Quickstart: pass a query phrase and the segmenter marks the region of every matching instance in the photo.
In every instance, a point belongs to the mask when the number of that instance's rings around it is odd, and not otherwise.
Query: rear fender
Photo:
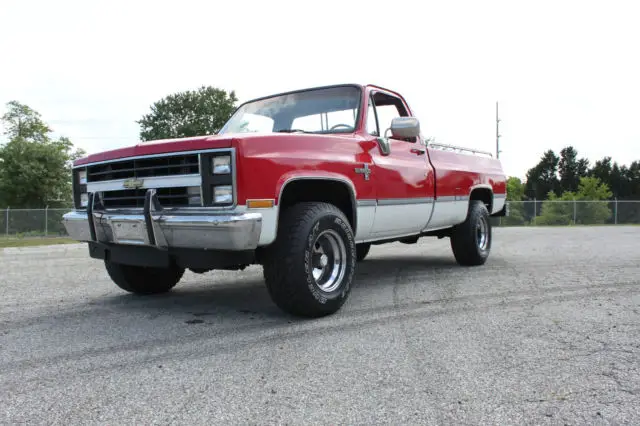
[[[492,186],[488,184],[477,184],[470,188],[468,203],[470,204],[472,200],[481,200],[487,204],[487,208],[489,212],[489,214],[493,214],[494,204],[494,195]]]

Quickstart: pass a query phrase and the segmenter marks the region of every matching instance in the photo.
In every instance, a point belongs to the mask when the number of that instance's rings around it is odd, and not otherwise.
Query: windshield
[[[315,89],[271,97],[247,103],[240,107],[224,126],[219,133],[276,132],[337,133],[354,132],[360,107],[361,95],[360,88],[352,86],[341,86],[321,89]]]

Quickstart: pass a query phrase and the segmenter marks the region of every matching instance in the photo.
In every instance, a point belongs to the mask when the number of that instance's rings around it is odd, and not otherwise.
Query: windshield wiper
[[[309,132],[299,129],[279,129],[281,130],[277,130],[274,132],[283,133],[298,133],[296,132],[305,133],[311,133],[313,132]]]

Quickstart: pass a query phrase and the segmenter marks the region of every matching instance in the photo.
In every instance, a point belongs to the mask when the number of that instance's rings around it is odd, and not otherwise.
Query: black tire
[[[332,204],[317,202],[303,202],[283,210],[276,240],[266,256],[263,267],[266,286],[273,302],[283,311],[293,315],[305,317],[320,317],[335,313],[341,308],[350,294],[354,278],[356,262],[356,247],[352,228],[342,211]],[[317,280],[313,274],[314,272],[322,271]],[[325,277],[336,279],[324,282]]]
[[[364,260],[368,254],[370,250],[371,246],[372,245],[368,243],[364,243],[362,244],[357,244],[356,247],[357,261],[360,262]]]
[[[127,265],[105,261],[105,266],[110,277],[116,285],[125,291],[141,295],[150,295],[168,292],[179,282],[183,275],[185,270],[176,266],[165,268],[158,268]]]
[[[489,255],[492,242],[492,230],[489,213],[484,203],[478,200],[471,200],[466,220],[462,223],[454,227],[450,240],[454,256],[458,264],[465,266],[477,266],[485,263]],[[483,239],[482,234],[487,238]]]

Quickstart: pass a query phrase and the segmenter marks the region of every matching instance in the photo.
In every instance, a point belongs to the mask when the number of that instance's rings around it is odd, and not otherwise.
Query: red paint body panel
[[[140,143],[136,145],[98,153],[87,156],[77,160],[73,165],[78,166],[86,164],[127,158],[132,157],[150,155],[155,155],[167,153],[220,148],[228,148],[232,146],[232,141],[233,137],[230,135],[222,136],[203,136],[187,138],[171,139],[153,141]]]
[[[247,199],[261,199],[266,198],[278,200],[283,185],[288,181],[302,176],[309,177],[323,177],[345,181],[353,188],[357,199],[371,199],[375,198],[372,180],[367,181],[355,172],[355,167],[362,167],[362,163],[356,160],[368,155],[364,151],[371,148],[352,135],[338,136],[328,136],[304,134],[271,134],[260,136],[248,136],[237,139],[238,165],[237,169],[238,197],[238,204],[245,204]]]
[[[377,151],[373,157],[374,166],[372,175],[376,182],[376,199],[399,199],[435,197],[435,186],[433,170],[427,160],[426,154],[419,155],[411,150],[425,148],[416,143],[408,143],[403,141],[390,139],[391,151],[391,156],[383,156]]]
[[[436,149],[427,148],[430,161],[435,171],[436,189],[436,197],[463,195],[469,195],[471,189],[479,185],[489,185],[493,190],[494,194],[506,194],[506,179],[499,160],[492,158],[458,153]]]

